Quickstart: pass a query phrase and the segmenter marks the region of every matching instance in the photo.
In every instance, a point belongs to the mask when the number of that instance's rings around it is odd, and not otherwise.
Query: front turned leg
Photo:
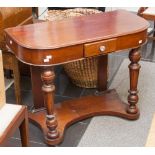
[[[44,94],[44,103],[47,111],[46,120],[46,124],[48,129],[47,136],[46,138],[50,140],[53,140],[59,137],[59,133],[57,129],[58,124],[56,118],[55,114],[54,113],[54,95],[55,87],[53,83],[55,76],[54,70],[53,69],[51,70],[45,68],[41,75],[41,78],[43,82],[42,90]]]
[[[129,108],[128,106],[127,112],[131,114],[136,114],[138,111],[137,105],[136,105],[138,101],[138,89],[137,91],[138,78],[139,74],[140,66],[138,63],[141,57],[140,54],[139,50],[141,49],[139,48],[135,48],[137,49],[132,49],[129,54],[129,58],[131,62],[129,65],[130,81],[130,88],[128,98]]]

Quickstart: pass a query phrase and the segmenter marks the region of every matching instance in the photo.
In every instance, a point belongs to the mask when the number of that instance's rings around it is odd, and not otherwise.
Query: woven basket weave
[[[65,70],[67,74],[70,78],[74,84],[80,87],[89,88],[96,88],[97,86],[97,67],[98,61],[97,57],[93,57],[91,58],[87,58],[83,60],[80,60],[63,65]],[[76,9],[58,10],[52,10],[48,11],[46,17],[45,15],[45,20],[51,21],[58,20],[63,20],[66,18],[71,18],[79,16],[89,15],[92,14],[100,13],[102,12],[94,9],[88,9],[76,8]]]

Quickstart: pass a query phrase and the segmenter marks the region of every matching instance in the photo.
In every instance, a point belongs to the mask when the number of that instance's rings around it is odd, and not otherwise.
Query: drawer
[[[105,40],[92,43],[88,43],[84,45],[84,53],[85,57],[95,56],[96,55],[105,54],[109,52],[115,51],[116,49],[116,43],[117,39],[115,38],[113,39]]]

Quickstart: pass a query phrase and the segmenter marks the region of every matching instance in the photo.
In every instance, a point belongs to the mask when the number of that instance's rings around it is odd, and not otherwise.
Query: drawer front
[[[105,40],[92,43],[85,44],[84,47],[84,53],[85,57],[95,56],[96,55],[105,54],[116,50],[116,41],[117,39],[115,38],[113,39]]]
[[[147,30],[143,31],[139,33],[131,34],[126,36],[122,36],[117,39],[117,50],[119,50],[131,48],[135,48],[140,46],[146,42],[147,35],[147,31],[145,31]]]

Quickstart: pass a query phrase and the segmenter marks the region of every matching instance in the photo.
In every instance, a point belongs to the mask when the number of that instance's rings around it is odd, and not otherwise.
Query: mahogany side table
[[[33,113],[29,113],[29,119],[36,124],[42,129],[45,138],[45,142],[50,145],[55,145],[62,142],[65,128],[77,121],[97,115],[113,115],[133,120],[139,118],[139,111],[137,106],[138,98],[138,93],[137,88],[140,65],[138,63],[140,59],[140,47],[146,42],[147,34],[148,22],[139,16],[123,10],[115,11],[68,19],[62,21],[46,22],[11,28],[5,30],[7,45],[20,61],[33,66],[40,66],[43,70],[41,76],[43,84],[42,89],[44,96],[44,103],[46,110]],[[100,69],[98,74],[99,92],[93,95],[67,101],[54,105],[54,93],[55,87],[53,83],[55,77],[54,70],[50,67],[57,65],[74,61],[88,57],[92,57],[93,56],[99,56],[100,60],[98,65]],[[131,62],[129,65],[130,81],[130,85],[128,99],[128,104],[124,103],[119,97],[115,90],[102,91],[105,84],[103,78],[102,69],[105,68],[105,56],[112,52],[129,48],[131,49],[129,53],[129,58]]]

